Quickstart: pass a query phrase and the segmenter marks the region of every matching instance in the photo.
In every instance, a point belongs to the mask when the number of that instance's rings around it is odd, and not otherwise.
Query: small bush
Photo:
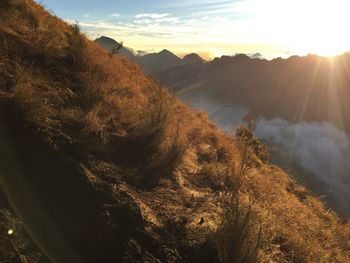
[[[181,124],[179,120],[176,120],[176,124],[174,125],[173,126],[173,130],[170,139],[170,145],[168,145],[168,155],[170,156],[169,161],[168,163],[172,165],[173,166],[179,161],[188,147],[189,143],[186,138],[184,130],[181,129]]]
[[[94,137],[100,138],[103,142],[107,142],[108,141],[108,137],[107,130],[108,128],[106,123],[101,115],[102,113],[103,115],[103,108],[101,105],[97,105],[89,111],[87,113],[84,117],[84,122],[85,126],[83,130],[84,133],[89,136]]]
[[[146,180],[148,185],[154,185],[158,182],[160,178],[170,175],[173,170],[178,164],[186,150],[189,145],[187,141],[182,130],[180,130],[180,124],[179,121],[176,125],[168,124],[170,126],[174,129],[161,145],[157,146],[160,147],[154,156],[150,159],[146,165],[145,169],[142,170],[141,175]]]
[[[85,72],[79,74],[81,81],[80,86],[78,92],[82,102],[82,107],[88,111],[92,109],[97,105],[101,103],[104,99],[103,88],[102,90],[103,85],[106,80],[104,72],[97,66],[94,67],[90,68]]]
[[[119,53],[119,52],[123,47],[123,42],[120,43],[119,42],[117,47],[113,47],[110,51],[109,53],[109,57],[112,58],[113,56],[114,55]]]
[[[69,60],[69,62],[76,66],[78,69],[82,68],[86,65],[87,59],[87,46],[85,37],[81,34],[80,30],[80,26],[78,24],[74,24],[72,27],[70,32],[66,34],[67,40],[67,48],[66,48]]]
[[[258,222],[253,213],[251,204],[247,207],[241,204],[237,196],[235,196],[229,201],[230,206],[226,208],[225,212],[222,219],[222,224],[215,236],[215,242],[221,263],[229,263],[233,262],[238,263],[250,263],[257,262],[257,258],[260,244],[261,232]]]
[[[62,46],[64,46],[65,41],[63,37],[64,35],[57,31],[56,22],[54,18],[49,18],[46,24],[41,24],[37,29],[29,31],[29,39],[37,51],[44,59],[44,65],[46,66],[52,64],[56,58],[62,56]]]
[[[32,9],[28,4],[26,0],[2,0],[0,3],[0,19],[6,23],[11,23],[16,25],[16,30],[20,30],[27,29],[27,25],[30,25],[31,28],[34,28],[38,26],[38,20],[34,13]],[[20,20],[24,20],[27,24],[26,26],[23,22],[20,22]]]
[[[151,86],[146,91],[149,96],[143,112],[141,118],[142,118],[141,123],[144,127],[160,127],[164,125],[172,113],[171,104],[173,103],[173,99],[167,95],[163,87],[159,85]]]
[[[155,85],[147,88],[148,95],[135,124],[129,130],[127,138],[130,148],[136,156],[151,157],[155,153],[159,152],[160,147],[165,137],[169,119],[173,112],[171,103],[172,99],[164,94],[166,94],[162,87],[157,85]]]
[[[261,234],[260,224],[252,209],[253,203],[246,205],[240,200],[240,192],[250,166],[252,150],[248,142],[253,138],[252,134],[247,129],[238,129],[238,135],[236,141],[240,156],[240,162],[229,167],[221,172],[220,181],[223,189],[220,195],[220,202],[224,210],[221,221],[221,225],[215,235],[214,240],[219,256],[220,262],[225,263],[233,262],[238,263],[250,263],[257,262],[257,258],[260,244]]]
[[[17,70],[17,78],[15,86],[12,92],[12,99],[19,114],[30,124],[48,130],[58,126],[57,111],[55,107],[59,105],[60,101],[60,96],[56,93],[54,89],[50,89],[45,81],[41,81],[32,70],[18,67]]]
[[[267,163],[269,160],[269,153],[265,146],[257,139],[254,136],[249,128],[243,127],[238,127],[235,132],[238,143],[239,148],[249,156],[242,156],[247,159],[253,159],[248,157],[250,156],[248,155],[255,154],[262,162]],[[243,149],[243,148],[247,148],[248,149]]]

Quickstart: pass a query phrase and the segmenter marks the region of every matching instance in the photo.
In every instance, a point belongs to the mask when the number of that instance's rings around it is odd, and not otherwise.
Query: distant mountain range
[[[122,56],[124,56],[137,63],[138,64],[143,66],[145,73],[153,75],[160,71],[168,70],[175,67],[182,66],[186,66],[203,64],[205,61],[197,54],[192,53],[186,56],[182,59],[171,52],[165,49],[158,53],[149,53],[142,51],[135,52],[132,48],[122,47],[118,53]],[[94,41],[99,44],[108,50],[112,50],[120,45],[117,41],[108,37],[102,36]]]
[[[301,57],[295,55],[287,59],[278,58],[271,60],[262,59],[261,54],[237,54],[233,56],[224,56],[206,62],[196,54],[187,55],[182,59],[167,50],[142,56],[129,55],[123,50],[122,55],[128,56],[137,63],[144,67],[145,72],[155,77],[172,89],[190,98],[199,95],[206,96],[219,103],[238,104],[247,108],[254,114],[263,116],[268,119],[278,117],[294,122],[305,121],[329,122],[350,133],[350,104],[348,100],[350,96],[350,52],[331,59],[313,55]],[[107,41],[95,40],[108,49],[110,46]]]
[[[294,56],[287,59],[278,58],[270,61],[263,59],[254,59],[242,54],[231,57],[225,56],[218,58],[206,63],[194,66],[179,66],[166,71],[161,69],[153,74],[169,87],[190,97],[201,94],[210,98],[218,103],[239,104],[249,109],[252,113],[263,116],[268,119],[278,117],[294,122],[306,121],[329,122],[350,133],[350,52],[340,56],[332,58],[325,58],[314,55],[309,55],[304,57]]]

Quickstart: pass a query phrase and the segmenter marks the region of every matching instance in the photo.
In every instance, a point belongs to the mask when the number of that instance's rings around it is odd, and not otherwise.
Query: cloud
[[[182,8],[198,10],[204,6],[211,6],[217,4],[218,2],[221,3],[232,3],[232,0],[224,0],[226,1],[220,0],[221,1],[215,0],[183,0],[181,1],[172,1],[170,2],[168,1],[164,3],[160,3],[159,6],[159,7],[164,8]]]
[[[79,24],[90,36],[101,35],[115,35],[119,37],[125,37],[129,39],[139,36],[139,37],[156,38],[158,43],[161,38],[177,38],[181,35],[183,38],[190,37],[197,33],[193,31],[193,29],[188,27],[179,25],[179,26],[170,24],[168,25],[163,25],[151,19],[141,19],[130,22],[125,22],[113,23],[108,21],[102,20],[86,22],[87,21],[80,21]],[[70,23],[75,22],[67,18],[66,22]]]
[[[135,18],[139,19],[141,18],[145,18],[158,19],[166,17],[170,15],[169,13],[161,13],[163,14],[157,13],[141,13],[143,14],[139,14],[135,15]]]
[[[134,20],[135,25],[136,24],[146,24],[144,25],[153,24],[155,23],[155,20],[144,18],[146,19],[142,19]]]
[[[155,19],[156,22],[161,23],[177,23],[179,22],[179,18],[177,17],[163,17],[165,18],[161,18]]]
[[[158,7],[154,12],[148,12],[129,15],[123,15],[118,18],[118,13],[108,15],[104,18],[86,19],[82,19],[80,24],[85,31],[90,35],[111,35],[118,36],[122,35],[124,40],[134,45],[134,47],[140,49],[149,48],[153,45],[157,50],[162,43],[163,48],[173,49],[173,51],[182,53],[191,52],[204,52],[209,53],[213,56],[218,56],[225,54],[238,47],[256,42],[256,38],[251,36],[251,31],[256,30],[253,28],[246,28],[246,24],[221,14],[212,14],[207,6],[214,6],[214,10],[227,10],[236,2],[224,1],[214,1],[210,0],[202,2],[198,0],[194,0],[193,5],[197,5],[199,9],[189,10],[183,10],[178,17],[171,14],[174,8],[163,8]],[[240,52],[257,52],[252,48]],[[184,1],[192,6],[191,1]],[[259,51],[266,53],[264,50],[259,48]],[[160,42],[161,37],[164,41]],[[88,23],[81,23],[83,21]]]
[[[140,25],[161,24],[167,24],[165,23],[171,24],[175,24],[179,23],[179,18],[177,17],[173,17],[168,13],[161,14],[155,13],[143,13],[145,14],[141,14],[135,15],[135,19],[136,18],[133,22],[136,24]]]
[[[164,17],[166,18],[153,19],[147,18],[137,19],[133,21],[135,24],[139,24],[139,25],[143,24],[147,25],[152,24],[156,24],[165,23],[174,24],[179,23],[179,18],[175,17]]]
[[[349,160],[350,152],[350,136],[345,133],[341,130],[328,123],[307,122],[293,123],[277,118],[272,120],[267,120],[262,118],[258,120],[255,135],[270,145],[273,145],[278,148],[278,164],[283,164],[297,172],[302,168],[306,173],[302,174],[298,174],[309,186],[312,191],[320,195],[325,195],[327,200],[332,208],[342,213],[344,212],[350,215],[350,164]],[[219,103],[215,103],[204,94],[197,93],[193,94],[189,93],[184,93],[180,95],[181,100],[186,101],[191,103],[192,107],[199,108],[208,112],[209,118],[216,122],[221,128],[227,132],[232,131],[232,128],[242,123],[242,118],[247,112],[247,110],[237,105],[231,105]]]
[[[280,119],[267,120],[261,119],[257,125],[256,135],[259,137],[271,142],[278,146],[280,152],[309,172],[318,180],[323,182],[337,202],[337,208],[340,210],[346,210],[350,213],[348,205],[350,201],[350,164],[348,160],[350,155],[350,137],[342,131],[328,123],[308,123],[304,122],[295,124],[288,123],[287,121]],[[312,189],[317,192],[318,189]]]
[[[109,17],[120,17],[120,14],[118,13],[112,13],[114,14],[110,14]]]
[[[90,14],[84,14],[84,18],[86,18],[90,17]]]

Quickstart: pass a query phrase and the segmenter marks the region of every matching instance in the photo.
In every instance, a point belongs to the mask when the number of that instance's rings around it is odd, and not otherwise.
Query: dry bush
[[[89,111],[84,117],[84,122],[85,126],[83,130],[84,133],[89,136],[90,135],[93,137],[97,137],[101,139],[103,142],[107,142],[108,138],[107,129],[107,123],[105,123],[103,116],[101,116],[103,109],[101,105],[97,105]]]
[[[60,95],[48,85],[50,84],[37,77],[35,72],[27,68],[17,67],[17,79],[12,94],[12,100],[17,111],[24,119],[28,123],[46,130],[51,130],[58,126],[58,114],[57,107],[62,101]]]
[[[250,167],[252,151],[244,138],[238,137],[235,142],[238,149],[240,159],[238,163],[226,167],[219,177],[222,189],[220,193],[220,202],[223,207],[224,211],[222,215],[221,225],[213,238],[219,254],[220,261],[224,263],[229,262],[243,262],[248,263],[257,262],[259,249],[261,245],[261,226],[257,215],[253,210],[253,202],[242,202],[243,197],[240,193],[242,187],[246,179],[248,171]]]
[[[269,153],[265,146],[257,139],[255,138],[250,129],[242,126],[240,127],[239,127],[235,130],[235,134],[238,142],[238,147],[241,148],[241,152],[243,152],[248,156],[242,156],[243,158],[247,160],[246,164],[251,165],[254,163],[254,159],[253,155],[254,155],[260,160],[264,163],[268,163],[269,159]],[[248,148],[243,150],[242,148]]]
[[[15,25],[15,30],[19,32],[28,30],[28,24],[32,28],[38,27],[38,20],[33,11],[27,0],[2,0],[0,3],[0,20],[6,24],[12,23],[10,24]]]
[[[252,203],[247,206],[242,204],[237,196],[232,196],[228,207],[226,207],[222,220],[222,224],[216,234],[214,240],[219,254],[220,262],[225,263],[233,262],[238,263],[250,263],[257,262],[258,253],[261,241],[261,229],[259,226],[259,222],[252,210]]]
[[[225,185],[227,190],[221,193],[220,199],[224,209],[224,213],[222,215],[221,224],[214,236],[214,241],[219,254],[220,262],[227,263],[225,262],[250,263],[257,262],[259,249],[261,245],[261,224],[257,215],[253,210],[253,202],[249,202],[246,204],[241,201],[241,197],[239,193],[239,189],[242,183],[240,178],[235,180],[231,184]]]
[[[176,167],[176,166],[181,159],[189,144],[185,135],[184,131],[181,127],[180,123],[177,119],[175,124],[171,122],[167,124],[171,130],[169,136],[165,140],[165,142],[161,148],[148,165],[146,169],[155,171],[156,170],[161,170],[165,171],[167,170],[171,170]]]
[[[152,154],[157,153],[166,135],[167,127],[169,119],[173,112],[172,98],[167,95],[165,90],[159,85],[148,86],[147,90],[148,96],[146,97],[146,101],[143,106],[137,117],[137,120],[133,126],[128,130],[127,142],[130,146],[134,154],[138,154],[138,157],[151,157]]]
[[[164,123],[163,132],[162,137],[154,137],[154,141],[150,141],[149,144],[153,145],[154,150],[148,159],[144,164],[144,168],[140,172],[140,183],[147,186],[153,186],[157,184],[160,178],[171,176],[172,172],[177,168],[183,156],[189,145],[189,143],[187,139],[185,127],[182,126],[180,121],[173,118]]]
[[[160,85],[154,85],[146,88],[145,92],[148,96],[146,104],[144,107],[143,111],[140,116],[140,120],[137,126],[143,127],[160,129],[158,128],[163,127],[173,112],[172,105],[174,101],[173,98],[168,95],[165,89]]]
[[[114,57],[112,56],[117,54],[119,53],[119,49],[120,51],[123,47],[123,42],[120,43],[119,42],[117,47],[112,47],[112,48],[109,52],[109,54],[108,52],[110,58]]]
[[[218,166],[218,164],[214,162],[210,163],[204,163],[201,168],[201,169],[198,174],[198,178],[194,179],[196,180],[191,181],[192,184],[199,187],[210,187],[214,190],[221,190],[222,188],[222,183],[219,177]]]
[[[185,127],[182,126],[180,120],[177,119],[172,122],[168,124],[172,129],[170,136],[170,140],[168,140],[167,148],[168,158],[168,163],[174,166],[181,158],[189,146],[189,143],[187,139]]]
[[[105,96],[103,87],[105,82],[107,81],[107,77],[104,73],[102,69],[97,65],[88,67],[87,72],[83,72],[78,75],[81,83],[80,84],[79,90],[76,91],[81,99],[81,106],[88,111],[95,107],[95,105],[99,104],[103,101]]]
[[[76,66],[77,69],[81,69],[85,67],[87,64],[87,45],[85,36],[82,35],[80,31],[80,26],[77,24],[73,24],[75,25],[72,25],[71,29],[67,34],[66,32],[67,42],[67,46],[66,50],[69,60],[69,62]]]
[[[40,23],[37,28],[30,31],[28,35],[28,40],[32,43],[35,48],[44,58],[44,65],[49,65],[53,63],[56,58],[63,56],[63,51],[62,53],[63,48],[66,44],[63,33],[59,31],[57,27],[57,20],[51,17],[47,19],[46,23]],[[59,65],[54,65],[57,66]]]
[[[214,161],[212,162],[208,162],[203,164],[196,179],[190,182],[198,187],[205,187],[211,189],[215,192],[220,192],[220,195],[224,196],[228,195],[237,194],[243,182],[243,178],[234,170],[236,170],[233,165],[223,164]]]

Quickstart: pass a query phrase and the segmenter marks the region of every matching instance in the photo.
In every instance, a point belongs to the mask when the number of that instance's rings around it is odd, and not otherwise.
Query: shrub
[[[64,35],[60,33],[57,29],[56,23],[55,19],[50,17],[45,24],[41,24],[37,29],[29,31],[29,39],[35,48],[38,53],[44,58],[44,64],[45,66],[49,65],[55,61],[53,60],[59,57],[62,56],[62,47],[65,43]]]
[[[160,177],[163,177],[169,175],[177,165],[181,159],[187,148],[189,144],[187,141],[182,130],[180,130],[180,124],[178,121],[177,124],[168,124],[168,126],[172,126],[173,130],[166,138],[163,143],[159,141],[158,149],[150,160],[148,160],[145,166],[145,169],[142,169],[141,174],[142,178],[148,180],[145,182],[149,185],[155,185],[159,181]]]
[[[245,206],[240,203],[237,196],[233,196],[229,201],[229,205],[226,209],[222,219],[222,223],[218,231],[215,236],[215,244],[217,248],[220,260],[223,263],[235,262],[236,263],[248,263],[257,262],[257,258],[260,244],[261,234],[261,228],[257,226],[258,222],[252,210],[252,204]]]
[[[27,24],[34,28],[38,26],[38,21],[36,17],[33,12],[32,8],[28,5],[26,0],[2,0],[0,3],[0,19],[6,23],[11,23],[16,25],[16,30],[19,30],[28,29],[26,24],[22,22],[20,22],[20,20],[24,20],[28,23]]]
[[[88,111],[92,109],[97,105],[101,103],[104,99],[103,88],[102,90],[103,85],[107,78],[102,70],[96,65],[96,66],[90,68],[85,72],[79,74],[80,80],[80,86],[78,92],[81,99],[82,104],[81,106]]]
[[[238,145],[238,146],[247,156],[243,156],[243,158],[246,158],[248,163],[248,159],[253,159],[248,157],[250,156],[248,155],[254,154],[263,162],[266,163],[269,161],[269,153],[265,146],[257,139],[255,138],[250,129],[242,126],[235,130],[235,134],[237,139]],[[246,149],[243,148],[248,148]]]
[[[252,151],[249,142],[253,137],[249,130],[241,128],[237,130],[237,134],[236,145],[238,149],[240,157],[240,162],[231,166],[226,168],[221,174],[220,179],[223,190],[220,195],[220,201],[224,210],[221,220],[221,224],[214,237],[214,241],[218,252],[220,261],[224,263],[228,262],[245,263],[249,263],[256,262],[260,245],[261,233],[261,228],[257,217],[253,211],[253,201],[246,205],[240,199],[240,192],[250,166]]]
[[[123,47],[123,42],[120,43],[119,42],[117,47],[114,47],[110,50],[109,55],[110,58],[114,56],[112,55],[118,54],[119,52]]]
[[[70,32],[69,31],[66,35],[67,39],[67,48],[66,48],[69,60],[69,62],[76,66],[78,69],[82,68],[86,65],[87,59],[87,46],[85,37],[81,34],[80,30],[80,26],[76,23],[76,24],[72,25]]]
[[[148,95],[135,124],[129,129],[127,138],[126,139],[130,149],[137,159],[141,157],[151,157],[155,153],[159,152],[160,146],[164,139],[166,134],[168,121],[173,112],[172,105],[172,98],[166,95],[166,93],[161,86],[158,85],[148,86],[147,91]]]
[[[166,165],[163,167],[167,167],[172,168],[176,165],[183,155],[187,148],[188,148],[189,144],[185,135],[184,134],[184,130],[181,129],[181,124],[179,120],[175,120],[176,124],[169,124],[173,129],[170,135],[166,149],[166,156],[167,156],[166,160],[163,165]]]
[[[48,83],[40,80],[31,69],[18,67],[16,74],[17,74],[15,86],[12,92],[12,101],[19,114],[30,124],[47,130],[57,127],[58,122],[57,117],[57,106],[61,103],[59,95],[55,91],[55,90],[48,87]]]

